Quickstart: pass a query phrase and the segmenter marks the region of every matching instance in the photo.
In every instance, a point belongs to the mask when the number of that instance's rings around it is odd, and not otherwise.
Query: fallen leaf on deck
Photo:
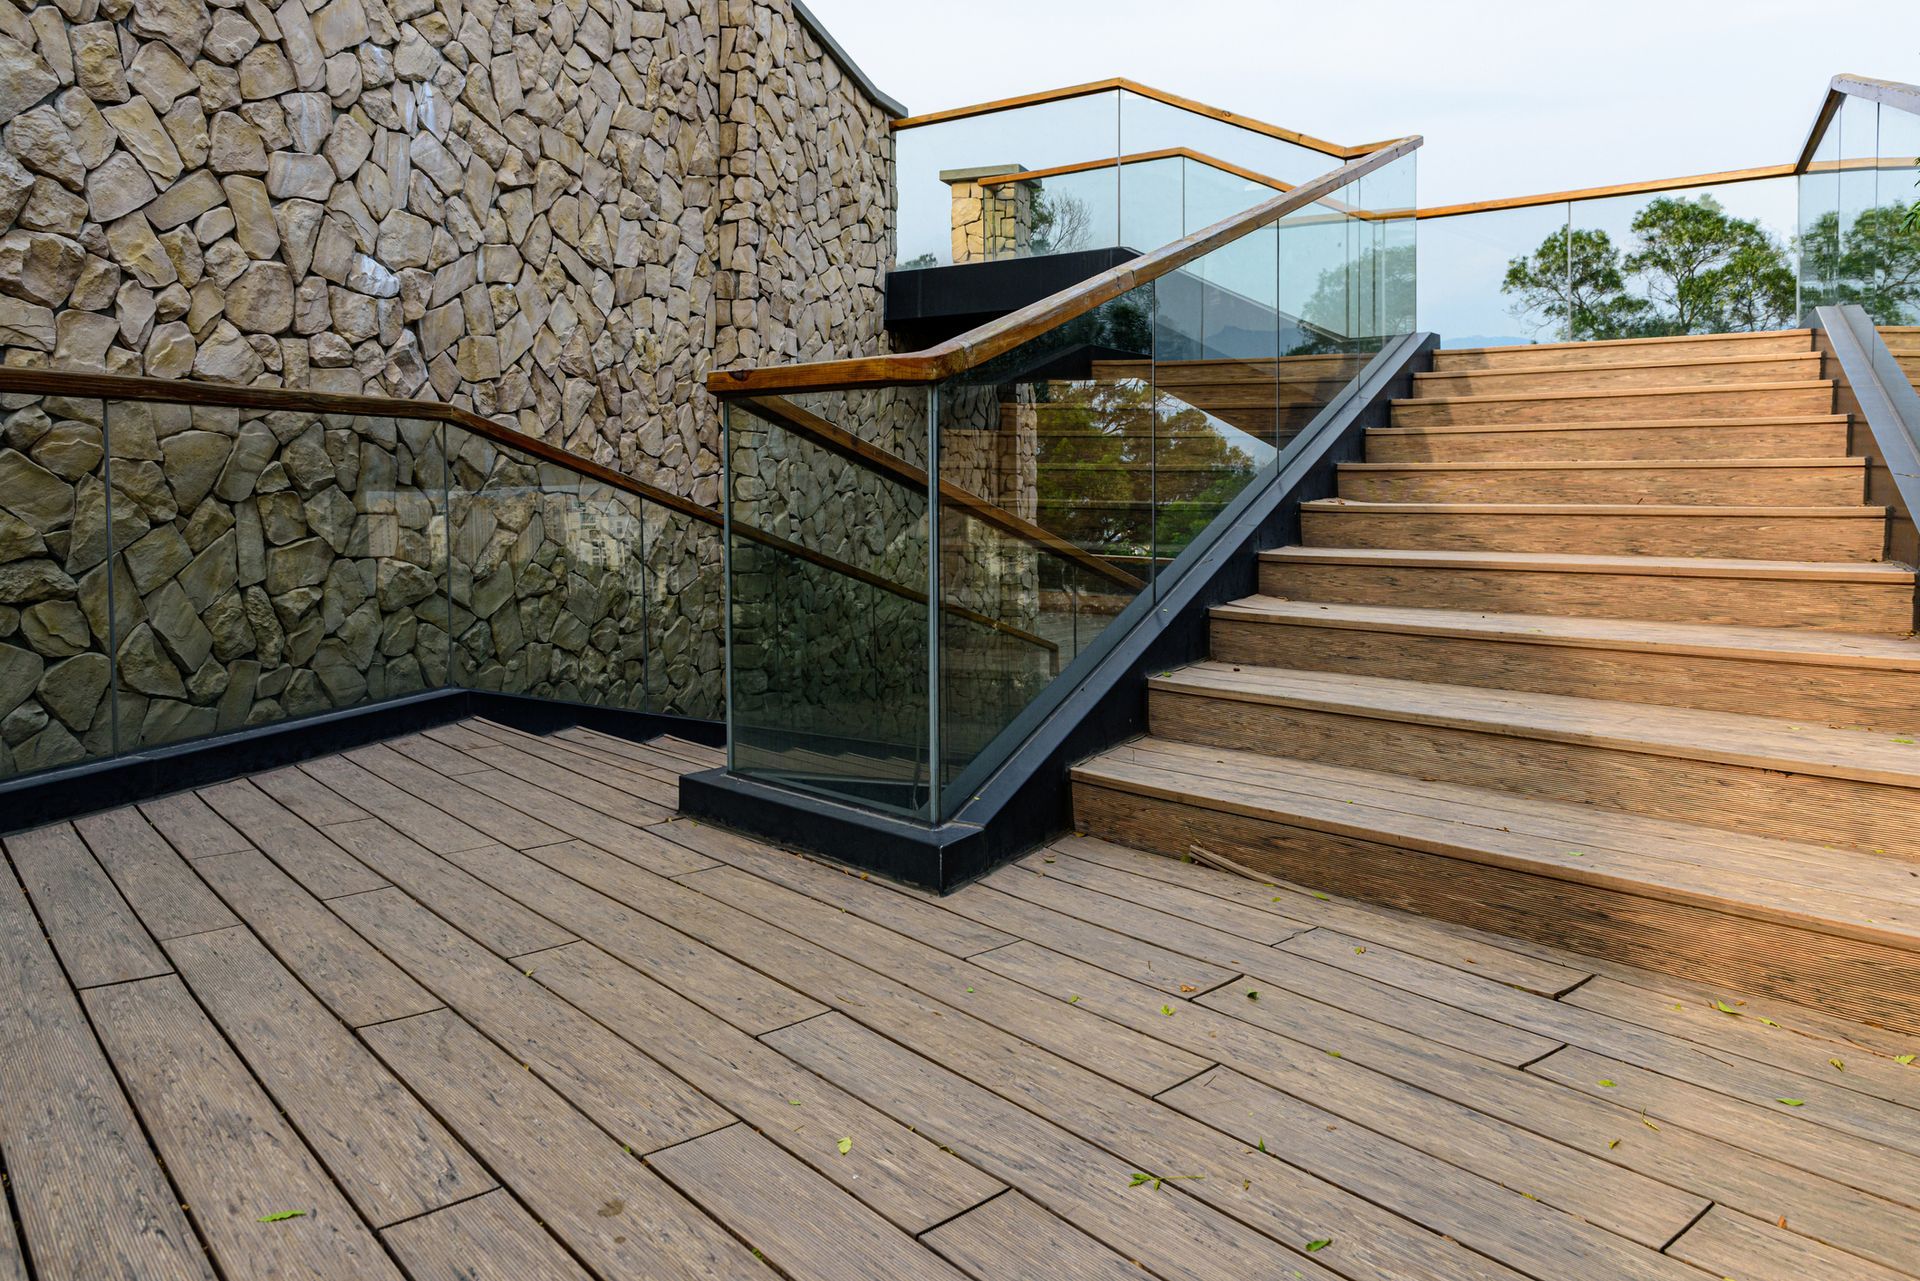
[[[1306,1251],[1310,1253],[1317,1252],[1327,1247],[1332,1243],[1330,1239],[1317,1239],[1307,1243],[1305,1247]]]
[[[1775,1101],[1790,1107],[1799,1107],[1804,1106],[1804,1100],[1796,1098],[1782,1097]]]
[[[838,1142],[837,1147],[840,1154],[845,1155],[849,1153],[853,1145],[853,1140],[849,1137],[843,1137]]]
[[[257,1221],[263,1223],[273,1223],[307,1216],[305,1211],[292,1210],[273,1213],[259,1217]]]

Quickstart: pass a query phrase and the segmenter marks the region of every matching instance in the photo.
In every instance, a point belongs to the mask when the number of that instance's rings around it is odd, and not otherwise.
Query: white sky
[[[1830,75],[1840,72],[1920,82],[1920,0],[1316,0],[958,0],[807,0],[809,7],[874,82],[917,113],[1117,75],[1345,144],[1421,132],[1419,197],[1427,205],[1786,162],[1796,158]]]

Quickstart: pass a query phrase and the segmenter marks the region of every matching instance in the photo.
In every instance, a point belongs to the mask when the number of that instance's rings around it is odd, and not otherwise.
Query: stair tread
[[[1419,461],[1397,462],[1342,462],[1339,469],[1363,472],[1407,471],[1430,473],[1470,471],[1562,471],[1624,469],[1645,470],[1699,469],[1726,470],[1794,468],[1829,468],[1864,469],[1867,463],[1865,457],[1849,456],[1802,457],[1769,457],[1755,458],[1659,459],[1491,460]]]
[[[1762,340],[1804,336],[1811,340],[1814,331],[1809,328],[1782,330],[1762,330],[1745,333],[1685,335],[1527,344],[1511,344],[1441,349],[1441,354],[1484,354],[1513,351],[1544,352],[1573,349],[1616,348],[1624,350],[1662,345],[1675,345],[1689,342],[1702,343],[1736,340]]]
[[[1369,429],[1369,435],[1418,436],[1515,432],[1632,431],[1709,428],[1722,429],[1793,424],[1843,425],[1851,420],[1847,413],[1831,413],[1725,418],[1696,418],[1628,421],[1568,422],[1473,424],[1462,425],[1394,426]]]
[[[1392,400],[1390,405],[1429,407],[1452,404],[1612,398],[1676,395],[1746,394],[1773,391],[1796,391],[1832,387],[1836,384],[1830,378],[1786,381],[1716,384],[1673,384],[1650,387],[1559,389],[1449,396],[1426,396]]]
[[[1560,501],[1536,503],[1448,502],[1406,502],[1332,498],[1303,501],[1302,508],[1316,510],[1352,510],[1368,512],[1513,513],[1588,515],[1639,515],[1720,517],[1733,516],[1792,516],[1828,518],[1845,517],[1884,520],[1889,509],[1858,504],[1837,506],[1626,503],[1577,503]]]
[[[1415,383],[1494,376],[1577,373],[1583,375],[1596,372],[1623,371],[1641,372],[1654,369],[1704,366],[1739,367],[1783,361],[1816,361],[1822,358],[1818,352],[1809,350],[1735,355],[1702,355],[1642,361],[1624,361],[1577,365],[1548,363],[1504,365],[1493,369],[1452,369],[1415,373]]]
[[[1261,551],[1261,558],[1270,562],[1397,566],[1623,574],[1874,582],[1904,585],[1915,582],[1914,568],[1895,562],[1821,562],[1620,555],[1314,547],[1293,546]],[[1476,505],[1435,505],[1447,510],[1474,510]],[[1381,509],[1406,509],[1413,505],[1372,504]]]
[[[1728,658],[1741,658],[1920,672],[1920,639],[1863,633],[1813,632],[1801,629],[1645,621],[1591,617],[1495,613],[1427,608],[1318,602],[1254,595],[1211,609],[1213,618],[1276,623],[1304,622],[1320,626],[1444,636],[1489,638],[1536,644],[1625,649]]]
[[[1751,836],[1566,803],[1520,798],[1486,788],[1432,784],[1405,776],[1291,760],[1252,752],[1145,738],[1109,750],[1074,767],[1074,779],[1162,799],[1351,836],[1633,894],[1698,904],[1724,912],[1796,925],[1909,950],[1920,949],[1920,910],[1914,906],[1915,866],[1901,860]]]
[[[1275,704],[1329,708],[1363,716],[1705,760],[1750,767],[1920,788],[1920,742],[1912,735],[1849,729],[1756,715],[1334,673],[1259,667],[1205,661],[1149,680],[1152,689]]]

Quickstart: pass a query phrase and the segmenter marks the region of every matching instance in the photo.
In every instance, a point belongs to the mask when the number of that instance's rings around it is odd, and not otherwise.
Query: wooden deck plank
[[[1621,1060],[1567,1045],[1526,1070],[1590,1094],[1616,1099],[1658,1120],[1704,1128],[1734,1146],[1914,1208],[1920,1208],[1920,1162],[1893,1157],[1877,1143],[1823,1127],[1819,1113],[1805,1114],[1812,1104],[1799,1107],[1774,1101],[1767,1105],[1747,1103],[1639,1067]],[[1797,1079],[1783,1075],[1783,1082],[1792,1087]],[[1779,1098],[1798,1098],[1784,1092]]]
[[[376,1228],[428,1213],[498,1185],[399,1082],[243,926],[173,940],[167,948],[189,988],[362,1215]]]
[[[1495,1066],[1470,1054],[1418,1038],[1285,990],[1236,984],[1195,1003],[1347,1059],[1600,1158],[1769,1221],[1785,1217],[1792,1229],[1887,1265],[1920,1257],[1920,1215],[1847,1185],[1750,1152],[1697,1128],[1698,1119],[1649,1125],[1639,1112],[1609,1090],[1588,1095],[1527,1071]]]
[[[1312,922],[1291,920],[1274,911],[1262,911],[1175,884],[1145,881],[1135,875],[1050,850],[1038,851],[1009,866],[1176,917],[1194,924],[1223,931],[1268,947],[1312,926]]]
[[[212,1253],[228,1276],[329,1279],[343,1277],[399,1280],[400,1275],[371,1232],[197,1006],[180,980],[172,975],[94,989],[84,998],[93,1023]],[[297,1211],[300,1217],[267,1223],[263,1217]]]
[[[592,1281],[580,1264],[506,1190],[497,1190],[385,1229],[381,1235],[412,1281]]]
[[[205,858],[195,867],[275,955],[348,1026],[358,1027],[439,1008],[442,1003],[395,966],[270,860],[257,851]]]
[[[609,1132],[641,1154],[720,1128],[734,1119],[690,1087],[602,1027],[394,889],[340,899],[334,907],[351,925],[467,1020],[511,1051],[515,1058]]]
[[[1209,895],[1297,920],[1383,941],[1389,938],[1401,949],[1530,991],[1556,996],[1588,979],[1591,970],[1542,959],[1521,949],[1522,944],[1471,929],[1352,900],[1330,897],[1284,882],[1259,882],[1195,862],[1186,862],[1087,837],[1073,836],[1056,841],[1052,848],[1075,859],[1123,871],[1139,879],[1189,887]],[[1129,887],[1141,896],[1152,893],[1146,885]]]
[[[1059,1281],[1140,1281],[1143,1272],[1135,1264],[1017,1192],[1010,1191],[922,1236],[922,1241],[979,1281],[991,1281],[1023,1274]]]
[[[25,1254],[22,1250],[15,1225],[15,1216],[10,1195],[0,1194],[0,1279],[7,1281],[30,1281]],[[5,1180],[4,1167],[0,1165],[0,1192],[3,1192]]]
[[[170,965],[115,886],[69,824],[62,823],[5,837],[4,846],[74,987],[85,988],[168,973]]]
[[[845,1089],[862,1091],[875,1105],[955,1151],[1109,1247],[1168,1281],[1237,1281],[1270,1274],[1278,1262],[1314,1281],[1328,1281],[1333,1275],[1300,1251],[1304,1238],[1291,1254],[1254,1230],[1201,1203],[1179,1184],[1163,1184],[1160,1190],[1129,1185],[1139,1167],[854,1022],[845,1014],[833,1013],[769,1035],[769,1044]]]
[[[447,778],[457,778],[464,774],[484,771],[487,767],[457,749],[422,732],[398,737],[386,741],[385,746],[410,757]]]
[[[428,802],[418,798],[342,756],[330,756],[303,763],[301,771],[429,850],[442,854],[487,843],[489,837]]]
[[[771,978],[575,879],[571,874],[591,875],[597,884],[619,885],[626,864],[606,853],[578,843],[544,848],[526,856],[493,847],[452,856],[476,876],[520,901],[539,903],[551,917],[634,969],[687,996],[690,1001],[751,1036],[821,1013],[826,1008]]]
[[[987,970],[840,912],[835,908],[731,868],[719,868],[685,879],[702,893],[735,909],[738,915],[721,919],[722,932],[710,934],[691,922],[681,927],[735,955],[752,955],[757,950],[752,940],[771,926],[813,941],[784,951],[782,977],[806,992],[797,975],[824,971],[864,982],[871,966],[906,1000],[908,990],[947,1004],[962,1003],[971,1014],[1000,1029],[1062,1055],[1111,1080],[1150,1095],[1188,1078],[1210,1065],[1211,1060],[1166,1047],[1093,1016],[1067,1010]],[[808,993],[841,1009],[847,1005],[812,991]],[[863,968],[849,972],[837,962],[854,961]]]
[[[1053,879],[1043,861],[1033,869],[1010,867],[992,872],[979,883],[1056,912],[1202,959],[1241,974],[1263,963],[1272,947],[1227,929],[1077,885],[1064,878]],[[1305,926],[1281,931],[1277,942],[1300,932]]]
[[[670,806],[644,800],[582,773],[571,764],[557,764],[525,749],[496,741],[490,747],[465,749],[468,754],[502,773],[536,787],[577,800],[610,817],[638,827],[665,821],[674,815]]]
[[[251,844],[218,815],[195,792],[185,791],[143,802],[138,807],[148,820],[188,860],[251,849]]]
[[[1668,1248],[1671,1255],[1718,1277],[1738,1276],[1743,1281],[1806,1281],[1815,1277],[1828,1281],[1895,1281],[1912,1275],[1869,1263],[1717,1205]]]
[[[784,1274],[800,1281],[815,1277],[821,1281],[957,1281],[963,1275],[915,1239],[858,1202],[838,1186],[742,1123],[650,1156],[647,1163],[686,1196],[760,1252]]]
[[[1380,947],[1359,947],[1352,939],[1317,931],[1318,937],[1295,939],[1284,947],[1341,968],[1555,1040],[1616,1057],[1719,1094],[1765,1106],[1781,1094],[1804,1098],[1815,1109],[1793,1114],[1839,1131],[1876,1141],[1920,1155],[1920,1111],[1847,1089],[1845,1074],[1822,1059],[1819,1077],[1700,1048],[1682,1039],[1567,1002],[1553,1001],[1504,987]]]
[[[1167,1104],[1249,1144],[1266,1144],[1264,1149],[1332,1183],[1534,1277],[1552,1281],[1586,1272],[1612,1278],[1639,1277],[1699,1281],[1692,1269],[1659,1253],[1660,1244],[1633,1243],[1536,1200],[1529,1182],[1507,1188],[1356,1126],[1345,1126],[1327,1114],[1232,1070],[1217,1068],[1159,1097]]]
[[[346,753],[346,758],[413,797],[438,808],[490,838],[518,849],[565,840],[567,835],[524,814],[480,790],[469,787],[412,757],[415,748],[410,744],[381,744]],[[431,743],[423,737],[418,741]]]
[[[334,840],[368,866],[446,919],[458,922],[461,929],[501,957],[513,956],[569,942],[576,936],[492,888],[452,862],[421,847],[377,818],[336,825],[329,832]]]
[[[17,881],[0,864],[0,1152],[4,1152],[7,1179],[39,1281],[213,1281],[213,1271],[112,1070]]]
[[[164,940],[233,926],[237,920],[136,808],[124,807],[75,820],[74,826],[154,939]]]
[[[451,1011],[436,1011],[364,1029],[362,1036],[382,1058],[501,1178],[539,1221],[603,1278],[692,1278],[770,1277],[748,1252],[594,1124]]]
[[[585,776],[591,781],[672,813],[678,806],[678,776],[662,777],[663,770],[650,775],[636,764],[619,757],[602,756],[585,747],[525,733],[481,719],[472,722],[477,732],[489,738],[495,745],[508,748],[557,768]]]
[[[585,942],[541,953],[533,978],[658,1060],[709,1097],[909,1233],[920,1233],[994,1196],[1003,1186],[783,1057],[750,1036]],[[852,1140],[847,1153],[837,1149],[842,1138]]]
[[[641,764],[655,766],[682,775],[725,765],[724,753],[684,743],[678,748],[667,746],[680,741],[665,736],[640,743],[605,735],[583,727],[559,730],[554,737],[575,742],[608,754],[622,756]],[[714,752],[711,757],[704,755],[710,751]]]
[[[981,957],[980,963],[1039,990],[1176,1046],[1217,1058],[1222,1064],[1359,1126],[1371,1129],[1466,1170],[1531,1195],[1649,1247],[1659,1249],[1702,1211],[1709,1202],[1528,1130],[1302,1042],[1242,1022],[1203,1005],[1190,1004],[1170,1018],[1162,1016],[1157,992],[1024,941]]]
[[[578,767],[582,760],[614,770],[623,782],[614,782],[616,786],[642,782],[668,785],[667,799],[659,802],[677,810],[677,783],[685,769],[685,761],[672,767],[609,751],[591,742],[568,736],[563,732],[537,735],[482,718],[477,718],[471,723],[477,732],[510,744],[521,743],[535,744],[568,752],[568,757],[551,756],[557,763],[569,763]],[[645,796],[644,792],[636,791],[632,794]]]
[[[380,888],[389,882],[345,852],[302,817],[283,805],[284,790],[271,794],[253,785],[255,780],[237,780],[201,790],[201,797],[289,876],[317,898],[323,899]],[[355,809],[356,817],[366,817]]]
[[[252,775],[251,781],[280,804],[314,827],[323,828],[331,824],[369,817],[368,813],[302,771],[297,764]]]
[[[859,918],[910,936],[954,956],[965,957],[1013,941],[1013,937],[941,909],[935,902],[861,873],[823,863],[806,856],[777,850],[726,830],[683,818],[655,828],[658,834],[718,861],[839,907]]]
[[[503,801],[522,812],[564,833],[569,838],[579,840],[639,861],[658,853],[679,862],[679,870],[690,870],[702,862],[667,842],[646,842],[646,830],[606,814],[567,795],[555,793],[493,768],[486,773],[462,776],[465,783]]]

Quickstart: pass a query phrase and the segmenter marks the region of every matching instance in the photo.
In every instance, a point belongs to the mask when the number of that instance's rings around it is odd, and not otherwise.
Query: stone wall
[[[847,73],[779,0],[0,0],[0,363],[449,400],[710,506],[719,502],[720,412],[703,387],[710,368],[882,352],[882,274],[893,253],[892,111]],[[166,523],[197,558],[196,536],[274,514],[307,526],[361,500],[342,479],[337,501],[301,489],[196,494],[159,517],[123,481],[178,488],[169,451],[132,457],[111,483],[76,463],[110,414],[12,398],[5,465],[63,485],[64,515],[18,509],[8,475],[0,487],[0,638],[42,664],[73,659],[56,637],[85,609],[74,549],[90,502],[99,521]],[[719,541],[705,525],[642,510],[616,595],[637,593],[666,660],[648,671],[650,705],[717,715],[721,628]],[[568,613],[520,609],[528,635],[473,610],[450,583],[442,661],[476,684],[626,703],[642,679],[628,667],[638,632],[607,631],[599,604],[579,616],[594,644],[543,651]],[[186,698],[176,720],[199,731],[253,715],[345,705],[392,689],[391,663],[364,658],[361,631],[338,635],[348,611],[327,613],[314,645],[337,639],[353,654],[358,681],[299,674],[241,711],[238,694]],[[574,550],[555,534],[587,508],[547,512],[547,539],[456,518],[455,540],[487,535],[473,556],[535,559],[571,608],[585,598],[555,563]],[[16,747],[49,728],[15,701],[6,741]],[[356,555],[336,546],[376,598],[382,554]],[[206,663],[197,644],[170,654],[183,690]],[[81,646],[104,655],[128,641],[102,620]],[[231,413],[213,433],[235,454],[250,438]],[[77,713],[60,723],[92,751],[101,730]],[[122,747],[148,741],[145,705],[121,729]],[[295,448],[309,430],[268,426],[277,448]],[[518,567],[514,590],[547,580]],[[28,584],[28,561],[50,576]]]

